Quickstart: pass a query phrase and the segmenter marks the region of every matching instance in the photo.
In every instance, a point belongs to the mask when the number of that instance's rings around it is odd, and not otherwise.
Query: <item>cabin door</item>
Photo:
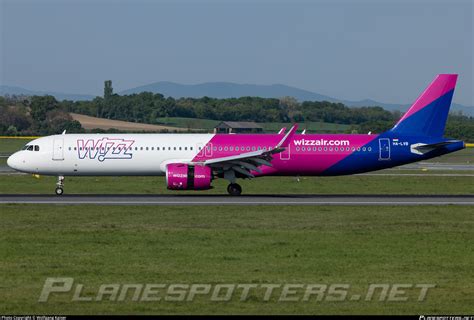
[[[388,138],[383,138],[379,139],[379,160],[390,160],[390,139]]]
[[[52,160],[64,160],[64,140],[61,138],[55,138],[53,144],[53,155]]]

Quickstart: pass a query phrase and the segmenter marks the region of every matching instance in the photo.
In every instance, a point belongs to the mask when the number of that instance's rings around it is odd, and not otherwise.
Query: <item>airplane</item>
[[[355,174],[389,168],[435,157],[465,148],[465,142],[443,137],[445,126],[457,79],[457,74],[439,74],[395,125],[389,130],[380,134],[297,134],[296,124],[285,134],[197,134],[64,134],[42,137],[29,142],[24,148],[10,156],[7,161],[8,166],[18,171],[38,175],[52,175],[58,177],[55,194],[63,195],[65,176],[165,176],[168,190],[204,190],[212,188],[213,179],[226,179],[229,183],[227,190],[230,195],[239,196],[243,190],[236,180],[268,176],[331,176]]]

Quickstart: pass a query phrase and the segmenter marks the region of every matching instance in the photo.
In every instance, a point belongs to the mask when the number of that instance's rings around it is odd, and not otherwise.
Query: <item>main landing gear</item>
[[[58,180],[56,185],[55,194],[59,196],[63,194],[64,190],[63,191],[64,183],[64,176],[58,176]]]
[[[241,195],[242,189],[240,185],[236,183],[232,183],[228,185],[227,190],[229,194],[233,196],[237,196]]]

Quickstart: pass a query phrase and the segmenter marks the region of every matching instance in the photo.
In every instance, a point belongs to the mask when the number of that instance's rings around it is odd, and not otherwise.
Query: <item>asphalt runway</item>
[[[246,195],[235,197],[224,195],[96,195],[92,194],[88,195],[67,195],[57,196],[55,195],[14,194],[10,195],[0,195],[0,204],[51,204],[74,205],[86,204],[103,205],[221,205],[313,205],[342,205],[351,206],[374,205],[390,206],[409,205],[474,205],[474,195],[423,195],[419,196],[401,195]]]

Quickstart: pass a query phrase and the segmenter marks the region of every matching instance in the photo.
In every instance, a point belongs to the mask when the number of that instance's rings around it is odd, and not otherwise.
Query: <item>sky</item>
[[[255,84],[285,84],[341,99],[359,100],[368,98],[388,103],[411,103],[438,73],[459,73],[459,77],[454,102],[474,106],[473,57],[474,45],[473,34],[474,0],[355,0],[277,1],[261,0],[252,1],[216,0],[174,1],[116,0],[0,0],[0,85],[20,86],[32,90],[102,95],[104,80],[112,79],[115,92],[159,81],[171,81],[186,84],[220,81]]]

